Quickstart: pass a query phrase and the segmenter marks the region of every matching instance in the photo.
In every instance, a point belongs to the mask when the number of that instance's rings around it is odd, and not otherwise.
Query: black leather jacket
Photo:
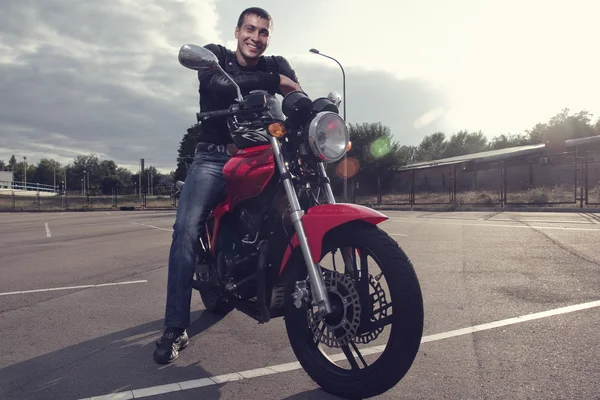
[[[280,74],[288,77],[295,82],[299,83],[297,75],[285,58],[281,56],[276,56],[277,72],[268,72],[267,63],[263,55],[256,67],[243,67],[239,65],[233,52],[220,45],[210,44],[205,46],[217,56],[220,64],[239,86],[243,96],[254,90],[266,90],[273,94],[279,93]],[[226,109],[233,103],[237,95],[236,89],[226,77],[219,73],[213,73],[209,71],[199,71],[198,75],[199,83],[200,111],[210,111]],[[219,144],[226,144],[232,142],[226,123],[226,117],[216,117],[203,122],[198,137],[198,141]],[[230,62],[236,64],[225,65]]]

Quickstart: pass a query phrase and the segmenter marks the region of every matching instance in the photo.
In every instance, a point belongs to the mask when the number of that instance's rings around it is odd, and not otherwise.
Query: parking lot
[[[163,366],[153,363],[154,342],[161,333],[164,313],[168,253],[175,212],[171,211],[100,212],[0,213],[0,327],[0,399],[88,399],[99,395],[103,399],[147,398],[152,399],[333,399],[317,387],[298,365],[288,342],[282,318],[261,326],[236,310],[221,320],[204,312],[199,294],[193,293],[190,344],[173,364]],[[600,216],[586,213],[494,212],[385,212],[391,219],[381,225],[406,250],[419,276],[425,303],[425,334],[418,356],[406,377],[391,391],[377,398],[389,399],[600,399],[600,340]]]

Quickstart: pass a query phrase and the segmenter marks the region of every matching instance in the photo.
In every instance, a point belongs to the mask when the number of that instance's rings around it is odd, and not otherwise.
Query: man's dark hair
[[[261,8],[257,7],[250,7],[245,10],[240,14],[237,25],[238,28],[241,28],[243,24],[246,15],[256,15],[261,18],[266,19],[270,22],[271,26],[273,23],[272,18],[269,13],[265,10]]]

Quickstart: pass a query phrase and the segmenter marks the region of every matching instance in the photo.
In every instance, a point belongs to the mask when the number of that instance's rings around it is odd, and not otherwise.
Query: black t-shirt
[[[273,94],[281,94],[279,87],[280,74],[286,76],[295,82],[299,83],[297,75],[285,58],[281,56],[275,56],[274,60],[277,67],[277,72],[268,72],[266,57],[262,55],[257,65],[253,67],[244,67],[240,66],[233,52],[220,45],[211,44],[204,46],[216,55],[222,68],[229,74],[240,87],[242,95],[246,95],[253,90],[265,90]],[[201,111],[212,111],[225,109],[234,103],[237,93],[235,88],[228,79],[218,72],[214,73],[209,71],[198,71],[200,106]],[[214,117],[202,123],[198,141],[220,144],[226,144],[232,142],[226,123],[226,117]],[[231,63],[236,64],[225,65]]]

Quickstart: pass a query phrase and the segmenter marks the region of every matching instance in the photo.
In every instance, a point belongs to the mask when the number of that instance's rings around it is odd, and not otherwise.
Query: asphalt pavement
[[[164,313],[168,253],[174,216],[174,211],[0,213],[0,399],[84,399],[113,394],[112,399],[144,398],[151,399],[331,399],[299,368],[289,345],[282,318],[261,326],[236,310],[220,320],[204,311],[198,293],[193,293],[191,342],[174,364],[163,366],[153,363],[154,342],[161,333]],[[600,340],[600,215],[581,213],[499,212],[389,212],[390,219],[381,225],[408,252],[419,277],[425,301],[425,335],[418,355],[409,373],[394,389],[377,398],[387,399],[600,399]]]

